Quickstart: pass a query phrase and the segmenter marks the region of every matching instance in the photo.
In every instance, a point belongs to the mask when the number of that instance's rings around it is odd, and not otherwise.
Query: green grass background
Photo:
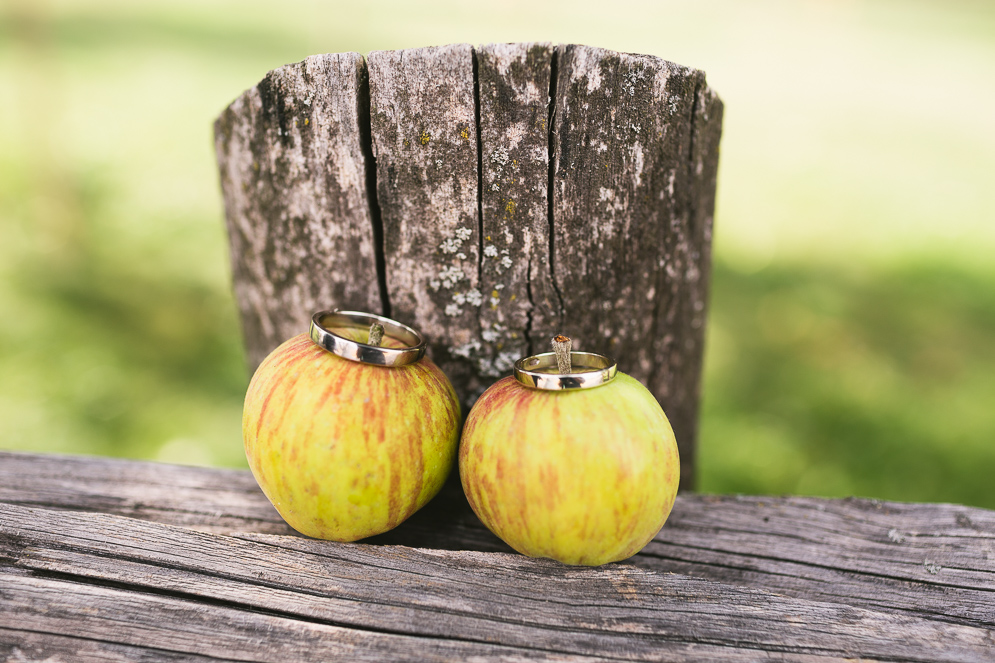
[[[237,329],[210,126],[223,107],[272,68],[314,53],[402,48],[446,43],[544,40],[587,44],[654,55],[703,69],[726,103],[715,236],[716,258],[707,345],[700,450],[700,483],[703,491],[868,496],[898,500],[949,501],[995,508],[995,5],[988,1],[789,0],[673,2],[480,2],[440,0],[425,4],[391,0],[374,3],[157,0],[8,0],[0,6],[0,448],[122,456],[186,463],[243,466],[239,411],[247,382]]]

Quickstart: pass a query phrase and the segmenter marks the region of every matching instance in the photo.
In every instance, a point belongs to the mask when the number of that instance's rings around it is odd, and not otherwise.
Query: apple
[[[456,460],[460,420],[459,402],[447,377],[426,357],[405,366],[389,367],[345,359],[322,348],[304,333],[281,344],[258,367],[248,387],[243,414],[243,437],[249,466],[262,491],[289,525],[306,536],[339,541],[353,541],[391,530],[421,508],[441,489]],[[334,333],[365,343],[366,335],[357,329],[336,329]],[[404,345],[387,336],[383,340],[384,348]]]
[[[640,382],[620,372],[608,382],[597,387],[554,391],[529,387],[509,375],[491,386],[473,406],[464,427],[459,452],[459,470],[463,489],[474,512],[491,531],[519,552],[532,557],[548,557],[567,564],[592,566],[622,560],[640,551],[660,530],[673,508],[679,480],[679,459],[675,437],[667,417],[653,395]]]

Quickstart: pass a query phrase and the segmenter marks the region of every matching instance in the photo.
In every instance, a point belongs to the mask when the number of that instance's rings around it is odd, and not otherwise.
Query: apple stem
[[[556,355],[558,372],[561,376],[572,372],[571,358],[572,340],[567,336],[560,334],[552,338],[552,346]]]
[[[384,332],[384,326],[376,322],[371,324],[369,331],[368,345],[376,347],[380,347],[382,343]]]

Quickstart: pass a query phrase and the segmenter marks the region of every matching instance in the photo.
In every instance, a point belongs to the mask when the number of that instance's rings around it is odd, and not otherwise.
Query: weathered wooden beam
[[[311,314],[330,305],[373,311],[381,311],[373,224],[367,186],[367,161],[361,136],[366,84],[365,62],[358,53],[317,55],[269,72],[261,82],[234,101],[215,122],[215,139],[231,254],[235,297],[240,310],[248,362],[252,371],[277,344],[306,330]]]
[[[341,654],[363,661],[379,656],[437,659],[476,655],[501,658],[598,657],[650,660],[680,656],[735,661],[755,660],[758,651],[818,658],[858,657],[928,661],[982,660],[992,643],[989,629],[791,598],[675,574],[662,574],[619,563],[589,570],[513,555],[344,544],[270,535],[232,538],[104,514],[72,513],[0,504],[1,606],[18,616],[17,628],[89,637],[113,643],[252,660],[285,660],[307,650],[310,658]]]
[[[948,504],[909,504],[861,499],[827,500],[815,498],[726,497],[702,496],[674,511],[664,530],[640,553],[640,567],[696,575],[724,582],[765,588],[788,595],[907,613],[995,628],[995,511]]]
[[[320,56],[275,71],[226,110],[217,126],[218,154],[232,244],[234,278],[252,366],[283,339],[305,329],[308,315],[318,308],[349,306],[384,312],[419,328],[428,337],[431,355],[452,380],[466,412],[481,392],[527,353],[548,351],[549,338],[563,332],[576,339],[575,347],[613,354],[622,369],[645,383],[663,405],[675,430],[682,457],[682,489],[693,489],[693,463],[721,113],[721,101],[706,87],[703,73],[655,58],[586,47],[537,44],[463,45],[371,53],[366,64],[357,56]],[[300,158],[307,134],[290,122],[323,85],[335,89],[323,91],[341,119],[339,147]],[[329,188],[329,172],[351,172],[354,202],[332,211],[325,202],[298,204]],[[341,240],[367,221],[373,254]],[[329,264],[331,285],[320,290],[313,274]],[[345,179],[331,181],[332,199],[346,200]],[[374,297],[372,267],[379,264],[380,299]],[[341,282],[360,286],[367,298],[340,286]],[[324,222],[340,216],[346,233]],[[307,73],[324,62],[324,78]],[[338,63],[338,74],[328,76],[329,62]],[[369,100],[363,84],[368,68]]]
[[[839,603],[995,629],[995,511],[947,504],[906,504],[873,500],[679,495],[665,528],[644,550],[627,562],[642,569],[691,575],[810,600]],[[117,514],[216,533],[241,534],[259,533],[292,534],[245,471],[184,467],[134,461],[0,453],[0,503]],[[510,549],[486,530],[460,498],[456,484],[447,499],[436,499],[392,532],[366,542],[427,548],[502,552]]]
[[[96,660],[131,660],[130,653],[139,650],[141,659],[154,660],[171,657],[208,657],[212,660],[261,661],[349,660],[354,661],[411,660],[445,661],[462,660],[472,655],[510,661],[523,652],[495,645],[462,642],[458,639],[431,639],[345,627],[306,615],[293,615],[261,609],[258,605],[203,600],[203,596],[186,592],[190,587],[156,587],[161,593],[149,592],[147,586],[121,587],[87,583],[79,576],[53,578],[14,575],[0,570],[0,581],[3,585],[0,608],[17,618],[0,630],[0,654],[6,649],[13,661],[15,650],[30,646],[38,660],[58,660],[51,657],[71,649],[71,660],[81,660],[80,653],[87,652]],[[53,645],[32,635],[56,633]],[[153,566],[141,570],[146,574],[162,574],[161,569]],[[130,658],[116,658],[122,653],[128,653]]]
[[[0,657],[9,662],[64,661],[123,661],[139,663],[151,663],[180,661],[185,662],[218,662],[217,658],[185,652],[166,651],[162,649],[139,645],[133,646],[97,640],[83,636],[77,637],[29,630],[12,625],[0,624]]]

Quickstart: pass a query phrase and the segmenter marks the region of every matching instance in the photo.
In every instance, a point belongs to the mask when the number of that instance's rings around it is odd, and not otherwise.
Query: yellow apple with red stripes
[[[528,556],[552,558],[571,565],[598,565],[624,559],[641,550],[661,529],[673,506],[679,482],[679,458],[673,430],[655,397],[634,378],[619,372],[611,382],[594,388],[553,391],[529,388],[509,376],[492,385],[475,403],[464,426],[459,453],[459,468],[463,489],[474,512],[489,529],[516,550]]]
[[[348,360],[330,353],[303,334],[284,342],[261,363],[249,384],[243,412],[243,436],[248,464],[262,490],[288,524],[307,536],[338,541],[352,541],[388,531],[412,515],[439,491],[455,463],[461,412],[456,395],[444,373],[426,357],[405,366],[388,367]],[[385,336],[383,346],[401,345]]]

